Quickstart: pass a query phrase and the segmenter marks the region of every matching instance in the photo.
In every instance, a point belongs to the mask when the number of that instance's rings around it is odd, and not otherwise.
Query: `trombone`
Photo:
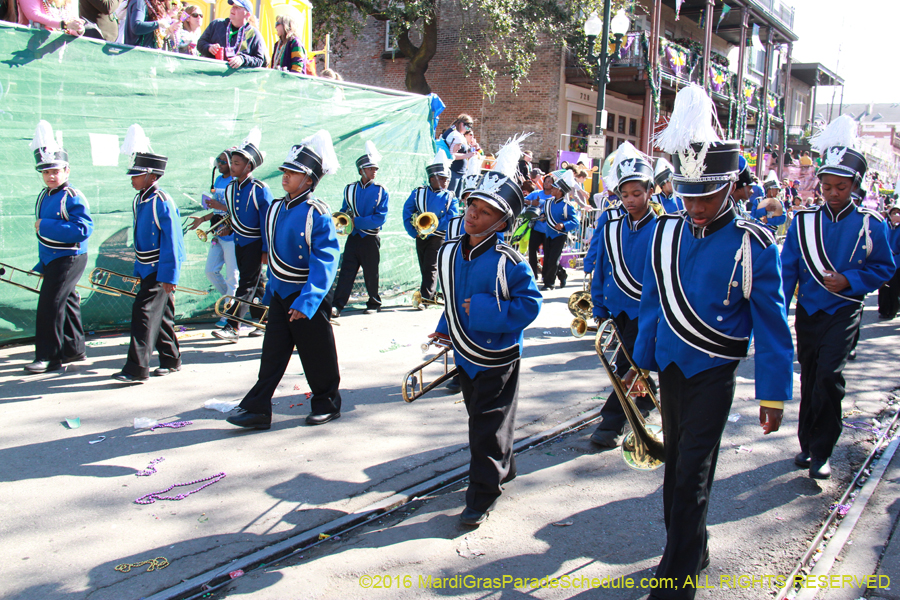
[[[425,239],[437,230],[439,220],[436,214],[432,212],[424,212],[413,215],[411,220],[412,226],[417,232],[419,238]]]
[[[255,327],[265,332],[266,327],[265,323],[268,315],[269,307],[258,302],[258,300],[253,301],[249,301],[233,296],[221,296],[214,305],[215,315],[222,317]],[[237,304],[246,304],[252,307],[260,308],[264,309],[260,318],[256,321],[243,317],[237,316],[238,310],[233,314],[227,313]]]
[[[125,295],[133,298],[136,297],[141,281],[140,277],[129,276],[103,268],[98,267],[92,270],[90,277],[91,284],[95,288],[109,292],[114,292],[118,295]],[[176,291],[180,291],[191,295],[204,296],[209,292],[185,287],[178,287]],[[121,287],[111,284],[117,279]]]
[[[609,318],[599,326],[595,341],[595,349],[607,373],[632,429],[624,439],[622,445],[623,460],[631,467],[638,470],[653,470],[663,465],[666,457],[661,427],[647,423],[637,406],[632,396],[635,392],[638,382],[642,383],[644,388],[659,411],[660,406],[656,395],[651,387],[649,377],[639,370],[623,345],[621,337],[613,320]],[[627,389],[624,382],[616,373],[614,360],[620,351],[637,375]]]
[[[417,366],[405,374],[401,389],[401,393],[404,401],[409,404],[458,374],[458,368],[449,369],[448,362],[448,353],[451,348],[450,344],[443,347],[443,342],[439,344],[433,339],[421,346],[423,352],[427,352],[431,345],[442,345],[442,349],[436,355]],[[425,386],[422,372],[424,368],[443,357],[443,374]]]
[[[336,232],[339,235],[349,235],[353,230],[353,220],[348,214],[336,211],[332,213],[332,217]]]
[[[40,294],[40,286],[43,276],[43,274],[28,270],[24,270],[4,263],[0,263],[0,281],[5,282],[20,288],[36,293]],[[120,296],[121,294],[114,290],[106,290],[91,286],[76,284],[76,287],[94,292],[112,296]],[[36,277],[37,281],[33,287],[27,284],[18,282],[13,280],[16,273],[22,273],[32,277]]]
[[[213,225],[207,230],[197,229],[196,234],[201,242],[207,242],[210,236],[219,235],[222,230],[231,225],[230,215],[226,214],[214,225]]]
[[[421,292],[418,290],[412,294],[411,303],[413,307],[419,310],[423,310],[428,306],[444,306],[443,297],[441,293],[436,293],[435,298],[433,299],[429,299],[423,298]]]

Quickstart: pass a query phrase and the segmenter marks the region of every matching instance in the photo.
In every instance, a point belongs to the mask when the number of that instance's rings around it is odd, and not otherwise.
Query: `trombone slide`
[[[256,303],[232,296],[222,296],[216,302],[214,306],[215,314],[220,317],[228,318],[241,323],[255,327],[265,332],[266,327],[265,322],[267,318],[269,307],[266,305]],[[232,315],[228,311],[235,307],[235,304],[245,304],[254,307],[264,309],[262,315],[258,321],[256,321],[236,315],[240,312],[236,309]]]
[[[450,346],[446,346],[434,356],[414,368],[405,374],[401,388],[401,393],[404,401],[410,403],[423,396],[435,388],[456,375],[458,371],[458,368],[449,369],[448,360],[448,353],[451,348]],[[443,374],[426,385],[423,384],[423,369],[439,359],[443,359]],[[427,348],[435,342],[431,342],[423,345],[423,350],[427,350]]]
[[[29,291],[39,294],[43,275],[34,271],[26,270],[2,263],[0,263],[0,281],[4,282]],[[121,294],[116,291],[101,289],[96,287],[77,284],[75,287],[112,296],[120,296]],[[37,281],[33,287],[27,284],[14,281],[15,273],[22,273],[32,277],[36,277]]]
[[[141,281],[141,278],[127,275],[99,267],[92,270],[90,277],[91,285],[98,291],[104,290],[107,292],[112,292],[116,295],[125,295],[133,298],[137,296]],[[187,294],[201,296],[209,295],[207,291],[184,287],[178,287],[176,290]],[[117,287],[111,284],[110,280],[119,279],[123,287]]]

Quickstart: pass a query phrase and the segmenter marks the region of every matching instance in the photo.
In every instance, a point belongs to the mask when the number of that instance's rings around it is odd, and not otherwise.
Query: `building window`
[[[385,44],[384,51],[393,53],[399,51],[397,43],[397,34],[393,30],[391,21],[387,20],[385,23]]]
[[[637,120],[633,118],[629,120],[629,128],[628,135],[633,136],[637,136]]]
[[[614,150],[613,146],[614,142],[614,138],[611,136],[606,136],[605,141],[605,148],[606,152],[605,156],[608,157],[612,154]]]
[[[621,134],[625,134],[626,132],[626,117],[624,116],[619,116],[618,121],[618,127],[617,132]]]
[[[616,116],[612,113],[608,113],[607,118],[606,130],[611,132],[615,131]]]

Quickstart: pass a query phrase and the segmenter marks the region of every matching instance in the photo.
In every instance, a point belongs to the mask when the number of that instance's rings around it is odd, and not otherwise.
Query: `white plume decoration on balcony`
[[[705,144],[722,141],[719,135],[719,125],[713,101],[701,87],[695,84],[691,84],[678,92],[675,100],[672,114],[666,129],[655,136],[655,146],[666,153],[673,154],[688,149],[692,143],[701,143]]]
[[[330,134],[327,130],[322,129],[311,136],[301,141],[301,145],[307,145],[313,149],[321,158],[322,163],[323,175],[328,175],[336,173],[340,166],[335,152]]]
[[[134,124],[129,127],[122,145],[120,149],[120,153],[127,156],[131,156],[138,152],[143,153],[147,153],[152,152],[152,148],[150,142],[143,129],[139,124]]]
[[[822,153],[829,148],[840,146],[841,147],[849,147],[855,149],[858,143],[858,123],[853,119],[847,115],[841,115],[812,137],[810,141],[812,149]]]

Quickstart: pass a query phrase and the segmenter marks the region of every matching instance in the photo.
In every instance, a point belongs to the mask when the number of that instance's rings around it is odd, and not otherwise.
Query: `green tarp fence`
[[[125,173],[130,159],[117,153],[129,125],[139,122],[149,137],[154,151],[169,156],[167,172],[160,183],[178,205],[186,229],[191,214],[205,214],[197,202],[209,189],[214,156],[243,140],[253,126],[260,127],[266,160],[255,174],[270,186],[276,199],[283,195],[278,168],[292,145],[323,127],[330,132],[342,167],[337,174],[324,178],[315,194],[338,211],[344,186],[358,178],[354,160],[363,153],[365,140],[372,139],[384,156],[377,180],[391,192],[388,219],[382,235],[381,290],[386,303],[400,303],[419,280],[414,244],[401,225],[402,205],[412,189],[424,182],[424,167],[434,155],[429,98],[265,69],[231,70],[222,62],[176,55],[82,39],[4,24],[0,26],[0,262],[30,270],[37,262],[37,242],[34,232],[34,203],[43,183],[35,169],[29,144],[39,119],[46,119],[61,135],[70,157],[71,183],[87,197],[96,227],[89,241],[89,263],[81,283],[87,284],[90,270],[98,266],[131,275],[133,266],[132,203],[134,192]],[[211,291],[210,296],[175,295],[178,320],[210,320],[216,295],[204,274],[208,245],[200,242],[193,231],[185,233],[187,256],[179,285]],[[0,282],[0,344],[33,336],[37,295]],[[130,319],[131,298],[111,297],[83,291],[82,312],[86,330],[125,327]],[[363,291],[360,273],[355,290]]]

